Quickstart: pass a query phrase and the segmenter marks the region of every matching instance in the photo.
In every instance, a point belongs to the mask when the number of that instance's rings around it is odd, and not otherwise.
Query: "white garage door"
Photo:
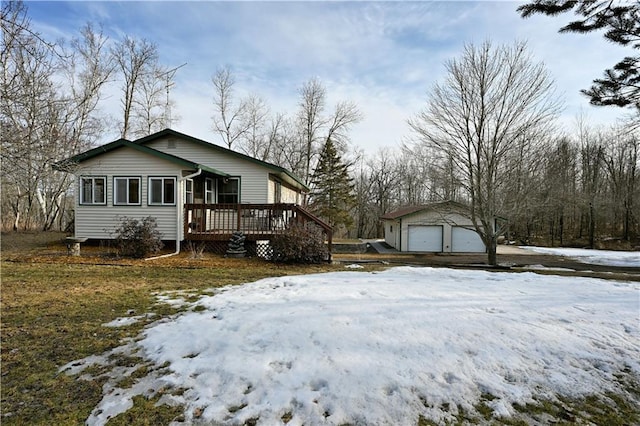
[[[442,252],[443,230],[443,226],[408,225],[408,251],[433,252]]]
[[[462,252],[471,253],[475,253],[477,252],[482,253],[486,251],[485,245],[475,230],[462,227],[452,227],[452,252],[464,253]]]

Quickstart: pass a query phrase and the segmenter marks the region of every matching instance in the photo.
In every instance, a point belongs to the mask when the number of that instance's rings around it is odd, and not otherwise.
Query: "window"
[[[236,178],[227,178],[223,179],[219,179],[217,187],[218,195],[218,203],[229,204],[235,204],[239,203],[239,180]]]
[[[213,179],[209,178],[205,178],[205,195],[204,199],[206,204],[210,204],[214,203],[214,190]]]
[[[149,205],[175,205],[176,193],[176,177],[149,177],[149,194],[148,201]]]
[[[274,202],[277,203],[281,203],[282,201],[282,185],[279,181],[275,181],[274,183],[275,185]]]
[[[185,181],[185,189],[186,203],[190,204],[195,202],[194,201],[194,184],[193,180],[189,179]]]
[[[140,190],[141,192],[140,177],[114,177],[114,188],[113,205],[140,205],[141,203]]]
[[[80,204],[85,205],[102,205],[106,204],[106,177],[82,177],[80,180]]]

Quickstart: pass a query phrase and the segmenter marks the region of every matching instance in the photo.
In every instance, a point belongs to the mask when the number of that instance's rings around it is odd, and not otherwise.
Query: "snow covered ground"
[[[623,267],[636,267],[640,268],[640,252],[613,251],[607,250],[599,250],[568,248],[553,248],[526,246],[523,246],[519,248],[539,253],[557,255],[571,258],[583,263],[602,265],[618,266]]]
[[[114,367],[104,389],[104,396],[87,421],[99,425],[131,406],[134,394],[152,395],[160,389],[183,389],[175,396],[164,395],[160,401],[185,405],[185,422],[201,421],[219,424],[240,424],[251,418],[264,425],[283,424],[283,418],[291,425],[345,424],[415,425],[420,414],[439,422],[450,417],[460,407],[472,412],[481,395],[491,394],[496,398],[488,403],[497,415],[508,416],[514,413],[513,404],[531,402],[533,397],[552,398],[556,395],[578,396],[618,390],[614,374],[626,368],[640,375],[640,283],[573,277],[545,276],[532,273],[502,273],[446,269],[398,267],[381,272],[351,271],[266,279],[253,283],[225,288],[192,304],[190,311],[153,324],[136,340],[114,350],[121,353],[139,355],[157,367],[128,390],[117,388],[118,381],[136,368]],[[94,363],[108,363],[109,353],[68,364],[62,370],[75,375]]]

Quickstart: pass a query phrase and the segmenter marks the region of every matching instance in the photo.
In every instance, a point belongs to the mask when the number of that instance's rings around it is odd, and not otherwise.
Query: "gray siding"
[[[176,238],[178,208],[182,209],[182,190],[181,185],[177,184],[177,201],[176,206],[148,206],[148,176],[154,176],[181,177],[182,171],[178,165],[140,152],[129,148],[123,147],[104,155],[83,162],[76,172],[76,192],[79,193],[80,177],[85,176],[107,176],[106,205],[79,205],[79,196],[76,196],[75,227],[75,236],[99,239],[108,239],[113,238],[113,232],[119,224],[119,219],[124,216],[139,219],[149,216],[155,217],[163,239],[172,240]],[[141,206],[113,206],[113,176],[136,176],[141,177]]]
[[[284,183],[281,183],[280,187],[281,189],[281,198],[279,202],[283,203],[300,204],[302,203],[302,197],[300,192],[290,187]],[[275,203],[276,186],[278,181],[274,177],[270,177],[268,185],[268,192],[267,203]]]
[[[258,164],[239,158],[227,153],[219,151],[185,140],[176,140],[172,138],[161,138],[145,145],[154,149],[186,159],[206,166],[211,167],[235,177],[240,177],[240,203],[268,203],[269,184],[269,169]]]
[[[400,221],[392,220],[385,220],[384,222],[385,242],[389,245],[399,250],[400,248]]]

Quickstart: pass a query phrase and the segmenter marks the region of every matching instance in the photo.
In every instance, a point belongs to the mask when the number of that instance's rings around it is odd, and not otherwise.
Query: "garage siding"
[[[458,227],[467,228],[473,228],[471,220],[461,214],[444,211],[430,210],[423,210],[412,214],[404,216],[401,221],[400,251],[411,251],[440,252],[451,253],[457,250],[460,252],[485,252],[484,245],[480,246],[476,245],[474,240],[464,245],[461,241],[457,243],[457,248],[453,244],[453,229]],[[435,239],[428,250],[423,250],[427,243],[416,243],[416,238],[421,238],[417,235],[411,236],[411,229],[420,229],[415,226],[422,227],[440,227],[441,231],[440,236],[435,235],[430,239]],[[387,221],[386,226],[394,222]],[[425,230],[412,232],[429,232]],[[413,242],[409,242],[413,237]],[[434,249],[439,246],[439,250]]]

